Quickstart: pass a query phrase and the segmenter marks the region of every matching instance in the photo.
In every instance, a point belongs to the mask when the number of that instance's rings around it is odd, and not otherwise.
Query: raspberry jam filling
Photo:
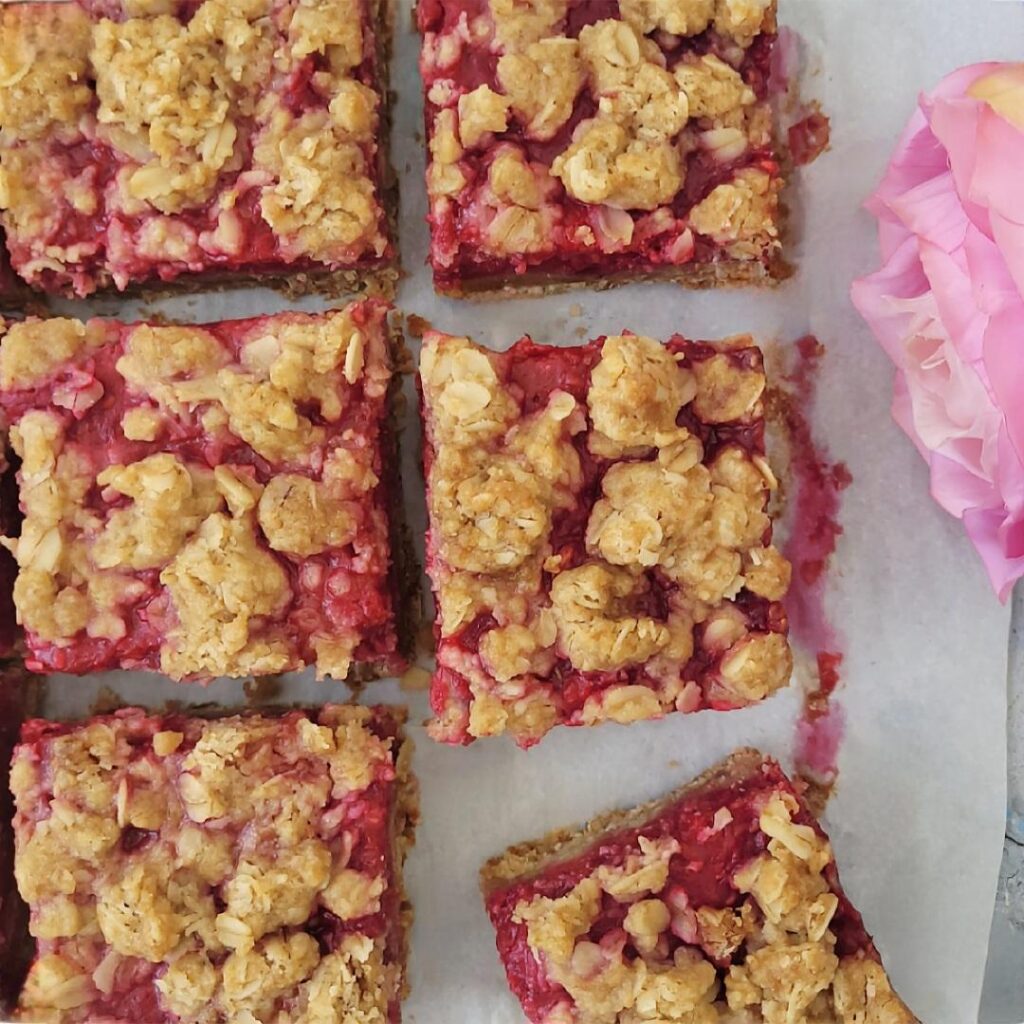
[[[125,18],[120,2],[80,2],[76,6],[20,5],[4,18],[12,67],[27,58],[52,62],[53,72],[35,71],[10,89],[55,94],[54,110],[69,106],[67,124],[54,112],[44,130],[26,115],[26,127],[12,116],[0,140],[0,158],[13,185],[8,210],[2,214],[12,266],[22,278],[41,291],[82,295],[112,284],[119,289],[150,281],[170,282],[183,275],[215,281],[240,277],[378,269],[395,258],[383,205],[384,153],[376,137],[382,120],[374,105],[381,102],[381,47],[368,3],[356,0],[356,18],[339,28],[329,1],[306,6],[290,25],[285,7],[267,19],[236,10],[225,0],[190,0],[177,6],[172,15],[183,27],[181,39],[202,21],[183,57],[179,84],[165,82],[161,63],[128,70],[127,77],[154,76],[142,89],[161,93],[178,87],[177,116],[154,110],[124,112],[110,94],[125,88],[123,68],[91,65],[103,59],[98,45],[89,47],[114,19],[127,53],[147,25],[166,46],[166,19]],[[200,130],[187,119],[194,106],[197,118],[223,106],[227,113],[221,122],[212,124],[202,145],[164,156],[164,166],[176,168],[171,199],[132,184],[140,174],[139,155],[171,138],[192,139]],[[346,122],[344,138],[331,135],[331,103],[346,102],[344,118],[359,116],[358,128]],[[28,177],[44,182],[49,204],[42,210],[26,194]],[[235,64],[268,62],[265,76],[247,85]],[[292,153],[299,132],[321,139],[317,152]],[[209,155],[218,130],[231,136],[229,157]],[[355,45],[359,53],[337,66],[331,61]],[[204,62],[214,58],[229,62],[226,68],[211,70]],[[267,162],[276,147],[282,165],[276,169]],[[212,181],[203,166],[216,159]],[[20,97],[16,91],[8,102],[16,112]],[[72,59],[75,70],[61,70]]]
[[[253,551],[248,557],[258,579],[268,572],[281,573],[280,599],[274,607],[257,607],[248,622],[248,648],[258,648],[263,639],[288,653],[283,669],[321,662],[315,638],[345,638],[351,647],[350,662],[373,665],[386,672],[401,670],[392,602],[395,584],[387,526],[397,498],[390,487],[394,467],[382,464],[395,456],[386,395],[390,366],[386,302],[372,300],[351,305],[330,320],[291,314],[206,325],[197,336],[210,340],[222,374],[249,367],[259,346],[294,331],[311,340],[353,330],[360,338],[366,366],[352,364],[351,382],[339,368],[326,388],[338,397],[338,408],[325,417],[322,403],[307,397],[296,401],[295,412],[309,423],[310,442],[277,453],[267,448],[257,420],[269,413],[255,405],[249,425],[235,426],[272,459],[223,424],[215,402],[166,403],[127,381],[119,370],[132,360],[134,333],[148,326],[92,321],[85,330],[102,332],[104,342],[25,387],[8,387],[0,401],[15,425],[42,412],[58,424],[63,456],[74,453],[82,497],[66,510],[65,537],[71,536],[74,522],[90,521],[111,528],[118,518],[133,514],[133,501],[158,500],[128,488],[129,494],[96,482],[107,467],[136,467],[169,457],[199,476],[227,468],[235,478],[264,492],[278,477],[317,487],[331,461],[359,470],[367,484],[337,506],[345,527],[310,520],[310,535],[280,542],[259,528],[252,530]],[[32,670],[82,673],[116,667],[169,670],[161,653],[169,635],[176,633],[181,615],[164,583],[166,564],[133,569],[131,547],[100,557],[103,568],[116,568],[124,581],[116,609],[124,628],[98,631],[93,625],[53,640],[34,627],[30,610],[21,606],[32,656],[26,662]],[[133,415],[155,416],[152,439],[128,438],[125,425]],[[207,520],[194,534],[183,533],[183,544],[192,544],[212,520]],[[166,340],[168,346],[189,344],[188,331]],[[286,487],[282,498],[286,519],[304,514],[289,507]],[[170,386],[150,381],[154,395]],[[23,494],[25,513],[32,512],[31,498]],[[258,386],[250,401],[258,403],[264,392]],[[200,572],[217,572],[211,562]]]
[[[770,837],[761,830],[758,819],[768,799],[775,793],[797,794],[776,763],[769,761],[755,774],[729,785],[703,789],[666,807],[640,827],[610,831],[600,836],[586,852],[490,893],[486,899],[486,908],[497,933],[497,947],[510,984],[527,1017],[538,1024],[548,1019],[554,1009],[569,998],[565,989],[548,977],[547,966],[528,944],[528,929],[517,913],[517,907],[538,897],[557,900],[600,869],[617,868],[640,851],[639,839],[675,842],[664,887],[648,895],[662,900],[676,914],[662,937],[666,945],[658,955],[670,963],[678,949],[694,948],[722,971],[743,960],[743,946],[722,956],[717,949],[704,946],[693,916],[695,908],[737,908],[745,897],[732,880],[741,868],[766,851]],[[829,926],[836,937],[835,952],[840,958],[863,954],[877,960],[876,951],[859,914],[844,895],[833,861],[823,871],[829,889],[839,900]],[[624,958],[640,956],[622,923],[631,905],[603,892],[597,916],[578,939],[611,948],[625,941]],[[795,824],[810,827],[823,840],[827,837],[802,803],[791,819]]]
[[[728,65],[750,92],[744,105],[728,112],[716,105],[709,114],[696,107],[691,123],[670,138],[682,157],[681,183],[674,197],[651,213],[617,202],[614,209],[578,198],[567,189],[553,165],[577,138],[580,123],[609,116],[593,80],[580,86],[569,114],[553,133],[538,134],[512,109],[502,130],[493,126],[482,142],[462,145],[456,165],[466,184],[456,191],[444,186],[442,199],[433,190],[430,214],[432,263],[438,288],[457,291],[461,281],[481,283],[513,273],[537,279],[581,279],[645,273],[667,268],[740,259],[772,261],[774,247],[740,252],[726,232],[712,236],[690,226],[688,215],[718,187],[742,178],[747,169],[777,181],[780,174],[770,130],[743,124],[743,109],[767,112],[767,85],[775,37],[774,18],[744,47],[715,25],[691,35],[648,34],[645,43],[659,50],[656,63],[671,73],[708,55]],[[455,109],[464,121],[462,102],[452,103],[451,96],[465,97],[482,87],[500,94],[506,92],[498,66],[503,54],[530,53],[528,42],[538,37],[539,28],[519,37],[517,15],[484,0],[428,0],[417,5],[418,23],[425,42],[421,65],[426,94],[425,119],[432,150],[439,145],[438,114]],[[495,202],[487,180],[497,154],[513,146],[550,191],[543,208],[550,212],[539,237],[523,248],[495,246],[489,203]],[[565,16],[539,38],[578,38],[584,29],[612,19],[629,19],[614,0],[569,0]],[[549,83],[538,78],[535,88],[542,95]],[[448,58],[446,47],[457,47],[458,60]],[[436,153],[433,165],[449,159]]]
[[[544,346],[524,337],[505,353],[487,353],[496,378],[495,392],[514,404],[521,432],[567,395],[591,418],[552,449],[578,468],[570,496],[553,507],[544,541],[537,594],[530,596],[529,574],[519,575],[518,594],[541,611],[559,603],[555,591],[567,574],[589,573],[598,552],[607,550],[618,564],[631,564],[619,541],[608,536],[608,549],[595,525],[604,520],[614,480],[657,469],[664,455],[635,444],[604,455],[595,438],[604,400],[596,390],[608,339],[602,337],[575,349]],[[445,501],[432,493],[440,485],[450,494],[449,466],[453,459],[449,427],[435,417],[448,409],[445,390],[426,380],[424,461],[432,516],[426,559],[441,614],[435,625],[439,659],[431,690],[431,706],[440,721],[452,716],[448,727],[439,727],[439,738],[466,743],[474,734],[470,721],[460,716],[472,711],[483,676],[492,670],[500,683],[508,681],[494,664],[493,648],[511,614],[499,598],[482,601],[476,614],[463,615],[457,629],[446,625],[454,567],[446,558]],[[676,336],[663,346],[672,360],[666,374],[693,374],[702,392],[675,412],[671,429],[698,449],[695,457],[714,474],[723,465],[734,467],[744,480],[752,467],[765,467],[764,420],[755,396],[729,408],[711,404],[732,389],[763,380],[761,351],[742,342],[727,348]],[[772,689],[736,690],[725,681],[735,656],[734,641],[746,635],[784,640],[788,626],[778,587],[749,589],[738,579],[733,594],[726,588],[726,601],[704,594],[721,613],[697,614],[690,651],[675,668],[681,689],[674,705],[677,710],[736,707],[763,696]],[[598,704],[624,686],[664,693],[666,667],[663,659],[626,659],[615,667],[587,666],[588,656],[574,658],[572,633],[559,627],[559,640],[544,661],[524,673],[518,692],[534,690],[553,706],[554,719],[571,724],[590,723]],[[640,554],[643,586],[630,595],[620,614],[671,627],[677,609],[702,592],[659,557]],[[758,531],[747,541],[775,561],[771,520],[764,512],[768,492],[754,475],[755,489],[745,498],[744,529]],[[473,490],[494,485],[470,475],[454,492],[456,502],[473,508]],[[468,451],[482,462],[502,463],[501,450],[471,441]],[[704,525],[695,519],[687,529],[721,530],[710,507]],[[499,577],[484,575],[478,585],[485,595]],[[626,506],[648,500],[645,490],[637,490]],[[750,486],[725,473],[722,486]],[[442,354],[452,344],[439,335],[436,344]],[[621,340],[626,347],[646,341],[626,335]],[[636,488],[649,487],[648,477],[634,477]],[[537,738],[529,731],[516,739],[527,744]],[[680,491],[677,501],[683,511],[689,498]],[[477,500],[484,510],[491,502],[482,495]],[[539,514],[519,509],[519,517]],[[778,676],[788,675],[781,661]],[[491,571],[501,573],[500,559]]]
[[[386,708],[350,710],[328,706],[318,713],[291,712],[279,718],[243,717],[208,722],[179,715],[154,716],[133,708],[73,725],[36,720],[25,723],[14,761],[18,879],[42,939],[20,1003],[26,1020],[55,1004],[67,1013],[61,1020],[174,1021],[193,1018],[212,1003],[217,1019],[237,1019],[252,1000],[287,1019],[338,1002],[339,980],[353,948],[378,950],[349,967],[383,1003],[377,1009],[391,1021],[399,1020],[399,984],[371,974],[402,964],[401,893],[396,878],[394,824],[398,810],[396,756],[403,737],[397,720]],[[44,872],[74,865],[78,884],[73,902],[53,889]],[[63,820],[70,815],[92,846],[77,848]],[[258,968],[265,949],[285,983]],[[116,793],[116,806],[94,810],[107,790]],[[243,883],[251,888],[250,901],[239,900]],[[238,977],[248,976],[254,988],[239,987]],[[244,759],[244,776],[235,765],[235,756]],[[92,915],[99,929],[82,927]]]

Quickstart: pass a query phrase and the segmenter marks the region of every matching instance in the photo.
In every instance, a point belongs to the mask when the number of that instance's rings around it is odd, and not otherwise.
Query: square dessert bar
[[[168,283],[184,275],[191,286],[242,280],[287,282],[292,291],[342,290],[376,278],[390,284],[395,253],[389,219],[394,198],[386,158],[386,66],[391,17],[383,0],[85,0],[65,3],[30,2],[0,5],[0,219],[14,269],[30,286],[47,293],[86,295],[98,289]]]
[[[291,313],[194,327],[55,319],[10,323],[0,343],[0,406],[10,423],[24,520],[19,537],[7,540],[20,568],[13,592],[33,671],[83,673],[112,668],[157,670],[180,680],[272,674],[311,665],[338,680],[393,674],[405,668],[399,627],[402,553],[396,443],[391,416],[394,353],[386,302],[367,299],[322,315]]]
[[[398,1024],[405,983],[406,931],[412,915],[402,884],[402,865],[418,812],[401,715],[390,709],[329,705],[318,711],[207,720],[128,709],[74,725],[32,719],[24,725],[12,764],[11,785],[15,798],[15,871],[19,890],[30,908],[36,954],[19,1000],[17,1019],[28,1021],[230,1024],[262,1021],[286,1024]]]
[[[575,282],[602,286],[620,280],[661,277],[700,287],[728,282],[765,283],[786,273],[781,257],[779,193],[783,184],[774,144],[768,82],[776,29],[776,0],[418,0],[429,151],[427,174],[432,263],[437,290],[449,295],[558,287]]]
[[[776,763],[746,749],[664,799],[626,812],[613,812],[580,828],[558,831],[542,840],[520,844],[486,864],[481,874],[487,910],[497,932],[497,947],[511,987],[532,1024],[640,1024],[645,1021],[685,1024],[916,1024],[912,1013],[895,994],[861,918],[842,891],[829,841]]]
[[[761,700],[788,682],[792,668],[783,598],[788,588],[791,567],[771,543],[772,524],[766,509],[775,478],[765,458],[762,354],[747,335],[715,344],[674,337],[665,345],[635,334],[603,337],[577,347],[548,347],[524,337],[505,353],[490,352],[463,338],[429,332],[424,339],[421,369],[429,523],[426,561],[437,604],[437,665],[431,688],[434,738],[459,743],[507,731],[528,746],[555,724],[588,725],[607,720],[629,722],[674,711],[737,707]]]

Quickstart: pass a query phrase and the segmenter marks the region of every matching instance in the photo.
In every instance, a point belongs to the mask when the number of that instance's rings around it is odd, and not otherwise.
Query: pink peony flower
[[[931,493],[943,508],[962,520],[1002,601],[1024,573],[1024,64],[987,64],[964,68],[947,77],[932,93],[923,95],[880,186],[865,206],[878,218],[882,269],[852,284],[852,300],[896,366],[893,415],[931,467]]]

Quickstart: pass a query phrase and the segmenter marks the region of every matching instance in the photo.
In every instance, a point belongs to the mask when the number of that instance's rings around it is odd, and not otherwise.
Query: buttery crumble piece
[[[739,172],[732,182],[720,185],[691,210],[690,223],[694,230],[713,239],[733,255],[742,256],[758,251],[764,243],[778,238],[776,216],[778,205],[778,185],[767,171],[752,168]]]
[[[424,82],[431,262],[436,288],[444,294],[501,293],[523,287],[555,287],[569,283],[651,276],[702,286],[723,281],[769,282],[782,275],[779,194],[783,183],[774,144],[768,82],[776,31],[775,0],[628,0],[596,13],[584,9],[590,0],[484,0],[467,8],[463,0],[431,0],[416,6],[422,41],[420,67]],[[542,196],[526,203],[494,185],[494,167],[512,152],[529,172]]]
[[[498,82],[509,100],[512,111],[521,124],[528,138],[544,141],[551,139],[570,118],[577,95],[583,84],[583,69],[578,58],[578,43],[575,39],[559,36],[540,40],[529,45],[522,52],[513,50],[502,55],[497,64]]]
[[[653,210],[671,200],[682,184],[682,174],[678,153],[672,145],[634,138],[615,120],[600,118],[580,126],[574,134],[574,142],[552,164],[552,173],[562,181],[569,195],[586,203],[606,205],[614,209]]]
[[[763,361],[751,339],[740,336],[717,345],[674,337],[666,344],[631,334],[601,338],[577,349],[544,347],[525,337],[505,353],[490,352],[466,339],[430,332],[424,336],[420,370],[429,520],[428,565],[437,605],[437,666],[431,685],[434,738],[459,743],[506,732],[530,746],[555,724],[586,725],[661,717],[666,712],[738,707],[762,700],[788,682],[792,666],[782,599],[789,588],[791,566],[772,544],[768,500],[777,483],[764,457]],[[502,173],[516,182],[524,167],[510,149]]]
[[[710,25],[715,12],[715,0],[621,0],[620,9],[623,18],[643,33],[661,30],[676,35],[689,36],[701,33]]]
[[[20,536],[4,541],[19,561],[14,597],[35,670],[81,672],[112,667],[157,669],[178,679],[274,674],[314,663],[320,673],[344,679],[354,670],[394,674],[403,668],[395,622],[396,582],[388,526],[398,502],[388,394],[393,370],[387,303],[369,299],[320,316],[291,314],[195,327],[54,319],[11,324],[0,337],[0,404],[10,417],[12,445],[23,461],[19,478],[24,524]]]
[[[398,1023],[404,989],[405,931],[410,916],[400,874],[417,816],[415,783],[409,772],[410,747],[402,732],[403,715],[389,708],[328,705],[318,711],[207,720],[128,709],[73,725],[37,720],[25,723],[12,765],[11,785],[15,800],[15,873],[20,892],[29,905],[36,952],[13,1019],[211,1024],[273,1019],[278,1024]]]
[[[748,749],[664,799],[627,812],[612,812],[580,829],[559,830],[546,839],[520,844],[484,865],[481,875],[484,897],[510,987],[533,1024],[567,1021],[579,1024],[713,1024],[730,1021],[770,1024],[917,1024],[914,1016],[894,992],[860,916],[841,890],[830,844],[777,764]]]
[[[373,0],[195,0],[96,0],[86,3],[6,5],[0,10],[0,219],[15,272],[30,285],[42,291],[86,295],[97,289],[170,281],[184,274],[221,280],[240,277],[289,278],[294,287],[316,288],[316,275],[351,285],[386,279],[395,255],[388,224],[388,174],[384,155],[386,18]]]

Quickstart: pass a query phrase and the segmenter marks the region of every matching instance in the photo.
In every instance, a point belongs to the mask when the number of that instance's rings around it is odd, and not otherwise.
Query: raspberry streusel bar
[[[13,594],[35,671],[83,673],[116,667],[158,670],[179,680],[278,673],[310,665],[338,680],[401,671],[399,565],[403,552],[395,438],[388,395],[395,381],[387,303],[369,299],[320,316],[292,313],[194,327],[55,319],[10,324],[0,343],[0,399],[21,464],[18,476],[24,521],[19,538],[8,542],[20,566]]]
[[[747,335],[715,344],[674,337],[666,344],[627,333],[568,348],[541,346],[526,336],[505,353],[490,352],[463,338],[428,332],[424,339],[421,369],[429,523],[427,562],[437,604],[437,667],[431,687],[434,738],[457,743],[508,731],[524,746],[533,743],[555,724],[588,725],[608,719],[624,723],[676,711],[735,707],[761,700],[787,683],[792,669],[783,599],[791,568],[771,543],[772,523],[765,509],[775,480],[765,458],[762,355]]]
[[[728,282],[765,282],[782,275],[779,198],[782,185],[766,88],[776,29],[775,0],[437,0],[418,0],[429,155],[427,174],[432,263],[437,290],[450,295],[663,277],[696,287]]]
[[[406,932],[411,914],[402,885],[402,864],[416,818],[416,794],[400,715],[391,709],[330,705],[317,712],[207,720],[130,709],[73,725],[37,720],[26,722],[13,760],[11,784],[15,796],[16,878],[30,909],[36,956],[21,995],[17,1019],[30,1021],[223,1024],[274,1020],[275,1024],[398,1024],[405,979]]]
[[[783,1024],[914,1024],[915,1017],[895,994],[861,918],[842,891],[829,841],[776,763],[746,749],[662,801],[598,818],[581,828],[561,830],[539,841],[520,844],[487,864],[481,873],[485,897],[509,983],[532,1024],[640,1024],[645,1021],[711,1024],[720,1021]]]
[[[184,276],[190,286],[239,280],[286,281],[293,290],[349,288],[372,278],[392,280],[394,252],[388,220],[390,182],[386,159],[386,57],[390,28],[386,0],[84,0],[80,2],[0,4],[0,219],[14,268],[34,289],[85,296],[98,288],[162,284]]]

